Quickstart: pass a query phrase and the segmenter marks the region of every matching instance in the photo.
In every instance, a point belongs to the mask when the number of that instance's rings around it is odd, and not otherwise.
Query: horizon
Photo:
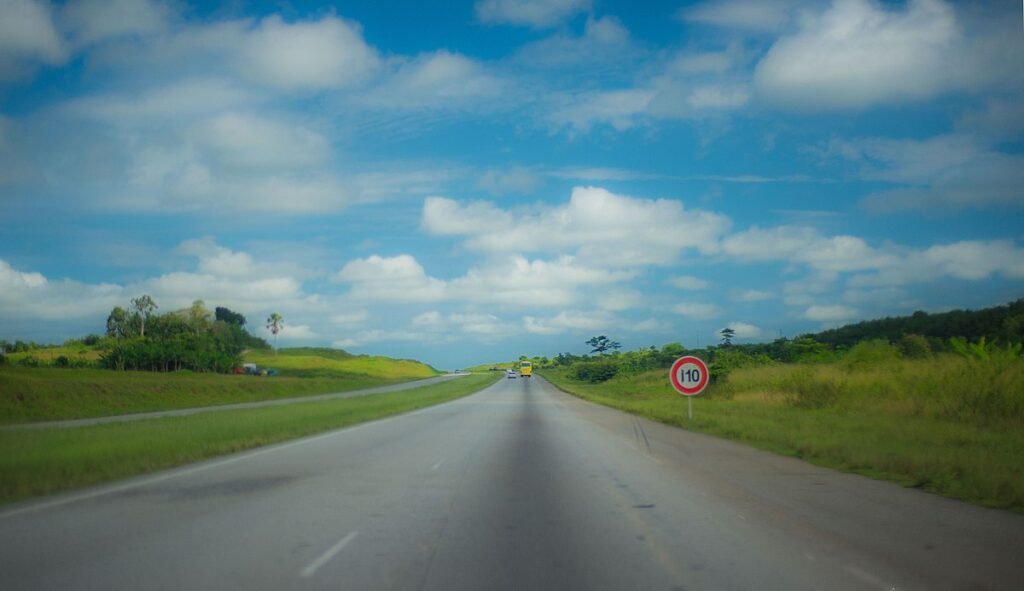
[[[942,1],[808,0],[668,2],[481,0],[425,7],[412,2],[318,4],[121,2],[12,0],[0,32],[0,339],[50,343],[101,333],[109,310],[147,293],[165,314],[199,300],[244,314],[251,334],[269,339],[262,320],[275,311],[285,318],[280,347],[323,346],[456,368],[585,350],[587,338],[604,333],[629,349],[678,342],[691,349],[715,345],[727,326],[738,343],[768,342],[877,318],[1005,305],[1024,296],[1024,39],[1020,5]]]

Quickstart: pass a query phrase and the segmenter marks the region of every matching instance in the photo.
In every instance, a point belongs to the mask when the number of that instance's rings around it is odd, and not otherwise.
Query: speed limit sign
[[[707,386],[709,379],[709,371],[703,360],[694,356],[683,356],[674,362],[670,371],[670,380],[672,385],[677,391],[686,396],[694,396],[700,394]]]

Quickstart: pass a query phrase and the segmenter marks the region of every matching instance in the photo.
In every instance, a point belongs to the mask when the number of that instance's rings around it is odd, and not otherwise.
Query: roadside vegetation
[[[694,350],[675,344],[620,353],[613,349],[589,357],[562,354],[539,365],[543,375],[566,392],[659,421],[728,438],[823,465],[885,479],[978,504],[1024,512],[1024,361],[1022,299],[1012,305],[978,313],[988,321],[989,330],[974,339],[903,333],[891,339],[870,332],[871,325],[891,331],[901,319],[855,325],[863,339],[849,346],[822,342],[817,334],[756,345],[736,345],[724,332],[722,345]],[[694,419],[687,419],[686,401],[668,385],[668,367],[681,354],[695,354],[710,362],[713,383],[693,401]],[[920,312],[906,319],[926,329],[929,315]],[[966,325],[972,322],[971,312],[957,315]]]
[[[406,412],[452,400],[480,390],[501,377],[495,374],[476,374],[404,391],[328,401],[298,403],[293,405],[221,412],[82,427],[0,431],[0,504],[128,477],[343,427]]]

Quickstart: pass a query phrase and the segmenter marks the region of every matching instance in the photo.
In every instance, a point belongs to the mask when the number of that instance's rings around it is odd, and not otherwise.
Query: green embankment
[[[74,428],[0,431],[0,503],[87,486],[176,466],[216,456],[292,439],[438,404],[479,391],[501,377],[497,374],[480,374],[456,378],[412,390],[320,402],[303,402],[285,406],[221,412]]]
[[[342,351],[304,349],[294,353],[286,348],[276,356],[270,352],[249,353],[244,361],[278,369],[281,375],[273,377],[238,375],[201,374],[188,372],[160,373],[90,369],[27,368],[14,366],[0,367],[0,424],[94,417],[295,397],[354,390],[431,377],[438,374],[433,368],[419,362],[378,357],[352,356]],[[56,358],[58,351],[34,351],[38,360],[46,352]]]
[[[887,360],[864,365],[846,363],[774,365],[733,370],[724,384],[715,385],[693,400],[693,420],[688,420],[686,400],[669,387],[667,369],[619,376],[600,384],[583,383],[570,378],[566,369],[544,370],[543,375],[564,390],[580,397],[662,422],[731,439],[826,466],[893,481],[973,503],[1024,512],[1024,364],[1018,359],[975,360],[950,355],[926,360]]]

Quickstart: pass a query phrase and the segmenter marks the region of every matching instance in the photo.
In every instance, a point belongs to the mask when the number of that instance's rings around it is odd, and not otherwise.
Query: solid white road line
[[[319,557],[300,571],[300,576],[304,578],[312,577],[316,572],[320,568],[328,562],[343,549],[348,544],[357,537],[359,531],[352,531],[340,540]]]

